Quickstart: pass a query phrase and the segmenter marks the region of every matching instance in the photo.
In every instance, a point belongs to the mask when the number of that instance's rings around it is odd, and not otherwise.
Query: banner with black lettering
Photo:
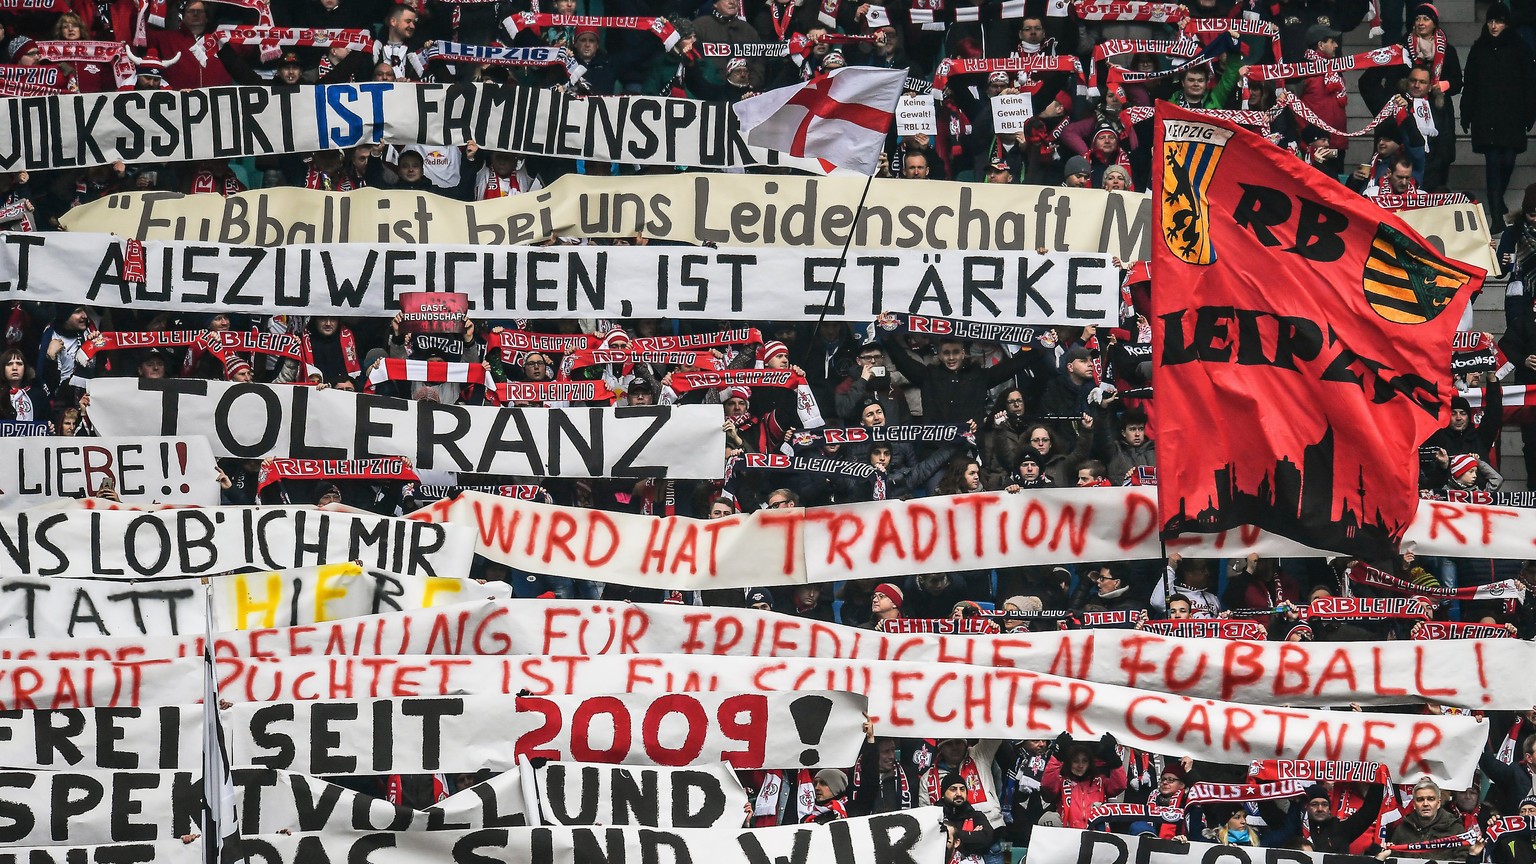
[[[1031,836],[1030,857],[1056,864],[1129,864],[1153,860],[1166,864],[1196,864],[1218,860],[1226,864],[1338,864],[1371,864],[1380,860],[1408,864],[1422,859],[1396,856],[1384,859],[1366,856],[1301,851],[1234,844],[1216,845],[1211,843],[1169,839],[1147,834],[1137,836],[1064,828],[1039,826]]]
[[[795,825],[758,829],[648,829],[605,827],[488,828],[474,831],[341,833],[326,831],[305,835],[276,834],[241,837],[241,847],[248,860],[274,864],[300,864],[311,861],[367,861],[371,864],[420,864],[427,861],[460,864],[565,864],[588,861],[627,862],[709,862],[713,864],[761,864],[765,862],[838,862],[842,864],[910,864],[943,860],[946,840],[941,807],[928,807],[871,816],[836,820],[825,824]]]
[[[567,318],[687,318],[814,321],[822,319],[866,322],[888,310],[1005,325],[1105,325],[1117,322],[1120,276],[1108,255],[1097,253],[978,252],[933,256],[917,250],[853,249],[834,286],[839,257],[834,251],[778,249],[769,254],[746,248],[718,248],[563,246],[548,248],[376,244],[298,245],[267,248],[157,241],[143,242],[143,282],[127,279],[126,240],[104,234],[35,233],[0,235],[0,261],[13,276],[8,288],[33,300],[183,311],[242,311],[247,313],[392,317],[400,311],[400,294],[421,290],[469,293],[471,314],[478,317]],[[974,338],[1022,341],[979,333]]]
[[[492,84],[439,84],[372,82],[281,88],[237,86],[168,91],[105,92],[0,101],[0,171],[49,170],[126,163],[158,163],[237,158],[353,147],[381,142],[457,147],[473,140],[485,150],[629,164],[716,168],[780,165],[826,174],[815,159],[798,159],[747,145],[729,103],[641,96],[579,98],[545,88]]]
[[[0,827],[0,847],[35,846],[78,846],[135,842],[178,841],[183,835],[200,833],[204,803],[200,773],[192,771],[116,770],[91,770],[55,771],[0,771],[0,818],[7,823]]]
[[[207,864],[202,837],[194,833],[189,840],[178,839],[79,846],[13,847],[0,849],[0,861],[4,864],[19,864],[23,862],[57,861],[74,862],[153,862],[157,864]]]
[[[119,771],[191,771],[201,778],[203,763],[203,706],[193,704],[148,707],[72,708],[46,710],[0,711],[0,764],[16,770],[53,771],[80,771],[96,769]],[[201,690],[201,674],[195,673],[197,690]]]
[[[112,234],[146,240],[213,242],[263,246],[348,243],[529,245],[550,238],[645,237],[702,246],[840,249],[852,234],[854,248],[919,249],[942,252],[1034,249],[1109,254],[1129,263],[1150,257],[1150,199],[1146,194],[1052,187],[925,181],[917,197],[909,180],[875,179],[860,209],[863,178],[698,173],[679,176],[563,176],[540,192],[477,202],[463,202],[428,193],[363,189],[338,194],[298,189],[267,189],[230,196],[151,193],[115,193],[68,211],[60,221],[70,232]],[[1450,257],[1496,271],[1486,220],[1476,205],[1452,205],[1401,212],[1400,217]],[[0,279],[0,299],[6,299],[7,283]]]
[[[221,684],[221,695],[238,701],[223,713],[233,762],[318,776],[381,773],[515,771],[516,757],[622,765],[682,767],[697,763],[728,762],[734,769],[845,767],[857,761],[868,700],[854,693],[810,691],[775,693],[698,692],[611,695],[555,696],[476,695],[330,701],[240,702],[240,685]],[[420,687],[431,667],[425,663],[385,671],[403,686]],[[623,682],[613,681],[607,690],[623,689]],[[446,665],[431,670],[440,680]]]
[[[180,437],[0,437],[0,509],[24,507],[59,498],[77,498],[93,496],[110,486],[124,503],[214,506],[221,502],[216,463],[206,438],[199,435]]]
[[[672,768],[551,761],[535,769],[540,810],[545,823],[569,826],[618,826],[664,828],[740,828],[749,799],[731,766],[721,763]]]
[[[323,511],[302,507],[223,507],[154,510],[28,510],[0,512],[0,571],[16,577],[61,576],[140,579],[174,574],[188,576],[221,574],[248,567],[271,570],[294,569],[318,564],[360,561],[363,566],[409,576],[454,578],[468,572],[473,553],[472,530],[462,526],[444,526],[391,517]]]
[[[165,380],[106,378],[91,381],[92,416],[103,435],[206,434],[216,455],[240,458],[367,459],[394,455],[410,458],[415,469],[534,477],[719,479],[724,471],[723,411],[719,405],[651,406],[620,408],[530,408],[450,405],[328,389],[181,379]]]
[[[524,792],[517,771],[507,771],[449,796],[421,810],[393,803],[304,774],[260,768],[237,768],[231,771],[241,835],[326,832],[369,831],[413,832],[418,831],[468,830],[497,827],[518,827],[526,824]]]
[[[211,625],[214,632],[302,625],[484,599],[508,598],[511,589],[503,582],[482,582],[459,576],[399,575],[344,562],[299,569],[216,576],[209,581],[214,622],[207,622],[201,587],[204,579],[156,579],[148,582],[0,576],[0,638],[48,638],[89,636],[162,635],[204,634]]]

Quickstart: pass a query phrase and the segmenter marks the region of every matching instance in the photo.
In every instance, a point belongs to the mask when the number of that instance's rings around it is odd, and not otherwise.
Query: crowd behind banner
[[[1516,864],[1536,862],[1536,719],[1525,652],[1536,632],[1531,494],[1501,488],[1497,447],[1505,423],[1536,431],[1524,391],[1536,381],[1536,186],[1506,215],[1509,179],[1536,116],[1536,15],[1494,2],[1473,45],[1453,44],[1434,5],[1393,1],[1152,3],[584,2],[64,1],[0,4],[0,617],[0,847],[90,847],[81,860],[195,860],[200,842],[262,859],[646,860],[1000,863],[1028,848],[1045,861],[1126,862],[1154,854],[1277,860],[1280,850]],[[1450,421],[1420,447],[1418,542],[1381,561],[1342,560],[1254,534],[1158,548],[1147,254],[1155,99],[1250,125],[1315,169],[1473,255],[1490,228],[1510,279],[1504,334],[1458,333]],[[908,69],[908,94],[863,212],[858,182],[744,144],[728,103],[850,66]],[[1486,189],[1452,190],[1449,169],[1468,147],[1487,161]],[[1345,161],[1351,138],[1374,142],[1368,161]],[[1373,118],[1349,129],[1352,90]],[[1350,54],[1346,31],[1383,47]],[[836,247],[855,242],[839,282]]]

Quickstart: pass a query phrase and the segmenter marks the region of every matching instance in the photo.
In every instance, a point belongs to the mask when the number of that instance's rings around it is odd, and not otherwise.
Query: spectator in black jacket
[[[941,783],[943,794],[944,823],[948,836],[945,861],[955,864],[980,864],[992,844],[993,830],[987,818],[968,802],[968,788],[966,778],[957,772],[945,776]]]
[[[888,347],[887,353],[894,365],[921,390],[924,422],[932,424],[964,424],[968,421],[980,421],[990,404],[988,391],[1014,377],[1032,364],[1037,365],[1043,358],[1039,352],[1026,348],[992,367],[983,367],[967,359],[966,344],[958,338],[948,337],[940,341],[939,363],[935,365],[922,364],[897,346]],[[881,331],[881,341],[892,341],[897,337],[890,332]]]
[[[1452,397],[1450,423],[1434,433],[1425,441],[1425,448],[1434,448],[1447,457],[1468,453],[1486,461],[1502,427],[1502,400],[1497,398],[1500,389],[1495,385],[1489,388],[1490,404],[1486,405],[1482,422],[1477,424],[1472,423],[1471,406],[1467,399],[1459,395]],[[1429,489],[1444,486],[1450,479],[1436,460],[1421,459],[1421,473],[1420,488]]]
[[[1374,824],[1379,815],[1385,787],[1372,783],[1366,791],[1362,805],[1348,818],[1340,819],[1335,816],[1331,799],[1327,790],[1321,784],[1313,784],[1304,792],[1305,816],[1310,826],[1308,846],[1312,852],[1347,854],[1352,844]]]
[[[1502,813],[1511,813],[1518,807],[1518,803],[1533,793],[1533,779],[1536,775],[1536,732],[1525,736],[1518,747],[1516,763],[1508,764],[1500,761],[1494,753],[1485,751],[1480,757],[1479,764],[1481,771],[1493,782],[1487,798]]]

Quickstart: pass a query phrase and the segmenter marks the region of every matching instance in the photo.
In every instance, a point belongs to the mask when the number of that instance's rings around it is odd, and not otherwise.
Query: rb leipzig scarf
[[[680,35],[666,18],[656,17],[584,16],[529,12],[520,12],[508,16],[502,23],[509,35],[515,38],[519,32],[530,29],[568,27],[595,27],[609,29],[623,29],[649,32],[661,39],[664,48],[670,50],[679,42]]]
[[[626,369],[637,363],[686,367],[694,369],[713,370],[718,368],[718,363],[714,355],[707,351],[618,350],[614,349],[584,349],[576,351],[571,355],[570,366],[574,369],[598,365],[623,364]]]
[[[680,394],[697,389],[717,389],[731,386],[787,388],[792,389],[806,385],[806,380],[792,369],[728,369],[715,371],[687,371],[673,372],[670,377],[672,390]]]
[[[1467,622],[1448,622],[1426,621],[1415,624],[1411,631],[1411,638],[1415,640],[1511,638],[1516,636],[1508,627],[1500,625],[1485,625]]]
[[[1352,583],[1378,587],[1400,594],[1429,597],[1441,600],[1507,600],[1513,598],[1522,603],[1526,596],[1526,588],[1518,579],[1508,579],[1488,584],[1454,589],[1437,586],[1427,586],[1419,585],[1357,561],[1346,573]]]
[[[263,462],[258,478],[258,489],[264,489],[273,483],[285,480],[395,480],[418,481],[418,476],[405,459],[398,457],[365,459],[335,460],[300,459],[290,458],[273,459]]]
[[[533,351],[564,354],[596,347],[601,342],[600,338],[587,334],[556,335],[516,330],[504,330],[487,334],[486,341],[488,350],[500,351],[504,361],[511,359],[514,353]]]
[[[1401,45],[1386,47],[1353,55],[1301,63],[1281,63],[1249,67],[1247,78],[1253,81],[1274,81],[1340,73],[1351,70],[1403,65],[1407,65],[1406,53]]]
[[[742,344],[759,344],[763,342],[760,331],[755,328],[743,328],[734,330],[676,336],[639,337],[631,340],[631,347],[636,350],[653,351],[678,351],[720,347]]]
[[[1434,615],[1435,606],[1420,597],[1370,598],[1349,597],[1321,597],[1300,610],[1303,619],[1320,620],[1354,620],[1374,618],[1415,619],[1427,620]]]
[[[1052,329],[1031,326],[995,324],[901,313],[885,312],[874,323],[882,331],[956,337],[969,340],[995,342],[1025,346],[1041,345],[1053,348],[1057,340]]]
[[[555,403],[560,402],[611,402],[616,398],[605,381],[596,379],[584,381],[567,380],[532,382],[505,382],[496,384],[494,392],[495,401],[505,404],[524,402]]]
[[[1385,766],[1378,762],[1348,761],[1265,760],[1251,762],[1248,775],[1251,782],[1272,782],[1303,781],[1309,783],[1328,781],[1376,784],[1384,785],[1391,781]]]
[[[1267,638],[1266,628],[1258,621],[1223,619],[1185,619],[1181,620],[1151,620],[1144,623],[1142,629],[1156,634],[1186,638],[1207,638],[1231,641],[1243,640],[1262,641]]]

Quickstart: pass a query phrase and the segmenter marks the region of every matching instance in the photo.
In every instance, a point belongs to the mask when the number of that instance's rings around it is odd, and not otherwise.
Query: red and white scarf
[[[1326,133],[1346,137],[1357,137],[1369,134],[1379,125],[1397,113],[1395,104],[1390,102],[1364,127],[1355,131],[1340,130],[1333,127],[1321,118],[1296,95],[1288,90],[1278,90],[1277,99],[1279,105],[1295,114],[1310,125],[1316,127]]]
[[[1323,597],[1315,600],[1309,605],[1300,609],[1303,619],[1326,620],[1344,619],[1355,620],[1378,618],[1411,619],[1430,619],[1434,614],[1435,606],[1420,597],[1372,598],[1348,597]]]
[[[1437,27],[1432,37],[1432,49],[1431,66],[1434,77],[1437,81],[1441,78],[1442,70],[1447,52],[1447,40],[1443,30]],[[1425,59],[1419,56],[1419,38],[1410,32],[1406,37],[1403,48],[1407,59],[1405,65],[1412,66]]]
[[[680,394],[701,388],[714,389],[731,386],[795,388],[805,385],[807,381],[793,369],[728,369],[715,371],[687,371],[673,372],[670,377],[672,390]]]
[[[418,481],[418,476],[402,457],[384,457],[380,458],[331,460],[289,458],[270,459],[263,462],[258,477],[258,489],[263,489],[274,483],[286,480],[395,480]]]
[[[302,47],[326,47],[345,46],[354,52],[372,50],[375,41],[370,31],[359,29],[327,29],[268,26],[229,26],[219,28],[206,34],[192,43],[189,50],[200,65],[206,66],[209,56],[215,54],[226,45],[259,45],[263,61],[276,59],[278,48],[283,46]]]
[[[1352,583],[1378,587],[1400,594],[1435,598],[1439,600],[1506,600],[1514,598],[1523,603],[1526,596],[1525,584],[1516,579],[1507,579],[1483,585],[1455,588],[1420,585],[1357,561],[1347,570],[1347,576]]]
[[[1234,784],[1204,782],[1192,784],[1185,793],[1189,804],[1220,802],[1278,800],[1295,797],[1304,793],[1312,781],[1294,779],[1281,781]]]
[[[356,375],[361,372],[361,365],[358,354],[355,336],[349,328],[339,327],[338,332],[343,361],[346,371],[350,375]],[[303,362],[307,365],[314,365],[312,346],[312,335],[307,331],[301,335]]]
[[[913,808],[913,802],[909,779],[906,771],[898,764],[894,772],[897,783],[897,789],[900,801],[899,809],[904,810]],[[862,782],[862,760],[853,767],[852,782],[855,788],[860,787]]]
[[[1081,77],[1083,73],[1080,61],[1073,55],[1057,55],[1040,53],[1028,55],[999,58],[949,59],[942,62],[934,76],[934,88],[941,89],[946,85],[950,76],[998,72],[1033,74],[1061,72],[1072,72]]]
[[[37,420],[35,406],[30,394],[30,389],[25,387],[10,387],[8,396],[15,415],[14,420],[28,422]]]
[[[378,363],[370,372],[364,386],[364,392],[372,392],[377,384],[387,381],[405,381],[437,384],[450,383],[472,384],[488,388],[494,384],[485,368],[478,363],[397,359],[387,358]]]
[[[1152,620],[1144,623],[1142,629],[1156,634],[1186,638],[1208,638],[1232,641],[1237,640],[1264,641],[1267,637],[1267,631],[1263,624],[1256,621],[1229,619],[1185,619],[1181,620]]]
[[[1345,71],[1389,66],[1408,65],[1405,49],[1401,46],[1390,46],[1339,58],[1325,58],[1314,49],[1308,49],[1306,53],[1307,61],[1302,63],[1282,63],[1253,66],[1249,67],[1247,78],[1252,81],[1274,81],[1322,75],[1343,84],[1340,74]]]
[[[1411,631],[1411,638],[1415,640],[1513,638],[1515,634],[1507,627],[1500,625],[1486,625],[1468,622],[1448,622],[1426,621],[1415,624]]]
[[[1527,833],[1536,832],[1536,816],[1505,816],[1490,822],[1488,827],[1487,838],[1490,843],[1494,842],[1502,835],[1508,833]]]
[[[666,18],[656,17],[627,17],[567,15],[532,12],[521,12],[510,15],[501,22],[512,38],[524,30],[563,27],[594,27],[608,29],[623,29],[649,32],[661,39],[665,49],[671,50],[680,40],[680,35]]]
[[[1430,193],[1429,192],[1416,191],[1400,195],[1387,192],[1380,192],[1370,197],[1372,201],[1385,210],[1394,211],[1470,203],[1471,199],[1466,193],[1458,192]]]
[[[1522,716],[1518,715],[1510,726],[1504,739],[1500,742],[1495,755],[1498,760],[1507,765],[1515,764],[1519,741],[1524,737],[1526,722]]]
[[[405,806],[402,775],[396,774],[389,776],[387,783],[386,800],[396,806]],[[446,774],[440,773],[433,773],[433,804],[440,803],[452,794]]]
[[[958,772],[965,780],[967,792],[967,802],[973,806],[987,802],[987,797],[978,768],[974,759],[967,754],[958,770],[947,771],[935,766],[925,772],[922,780],[927,801],[942,801],[944,791],[940,786],[945,775]]]
[[[225,176],[221,180],[208,170],[200,170],[194,177],[190,186],[190,194],[199,194],[218,193],[228,197],[246,191],[245,187],[232,173]]]
[[[1248,774],[1251,782],[1271,782],[1302,781],[1310,783],[1323,781],[1386,784],[1390,779],[1386,767],[1380,763],[1361,761],[1258,760],[1251,763]]]
[[[681,351],[637,349],[583,349],[571,353],[570,368],[577,369],[597,365],[622,364],[627,369],[637,363],[679,366],[705,370],[718,370],[718,362],[714,355],[707,351]]]
[[[494,392],[495,401],[505,404],[517,402],[537,402],[546,403],[569,402],[612,402],[616,397],[604,380],[575,381],[571,380],[536,382],[505,382],[496,384]]]
[[[760,331],[754,327],[734,330],[676,336],[636,337],[631,342],[631,347],[636,350],[655,351],[676,351],[729,346],[740,344],[757,344],[763,341]]]
[[[1136,0],[1121,0],[1121,2],[1072,2],[1072,8],[1079,19],[1090,21],[1124,21],[1158,23],[1181,23],[1189,17],[1189,10],[1181,4],[1164,2],[1140,2]]]
[[[1082,612],[1074,614],[1074,621],[1081,627],[1120,626],[1139,624],[1147,619],[1147,612],[1138,610],[1128,610],[1126,611],[1098,611]]]
[[[303,353],[298,339],[293,336],[252,331],[217,331],[180,330],[176,331],[116,331],[95,333],[91,339],[82,341],[79,351],[89,359],[102,351],[164,347],[198,346],[223,358],[230,351],[260,353],[297,360],[303,359]]]
[[[514,330],[505,330],[486,334],[487,350],[500,351],[503,361],[511,361],[515,355],[531,351],[550,353],[568,353],[597,347],[601,341],[600,337],[587,334],[561,335]]]
[[[1482,835],[1480,829],[1475,826],[1467,831],[1453,836],[1435,839],[1400,844],[1384,843],[1384,848],[1397,852],[1432,851],[1437,850],[1460,849],[1482,841]]]

